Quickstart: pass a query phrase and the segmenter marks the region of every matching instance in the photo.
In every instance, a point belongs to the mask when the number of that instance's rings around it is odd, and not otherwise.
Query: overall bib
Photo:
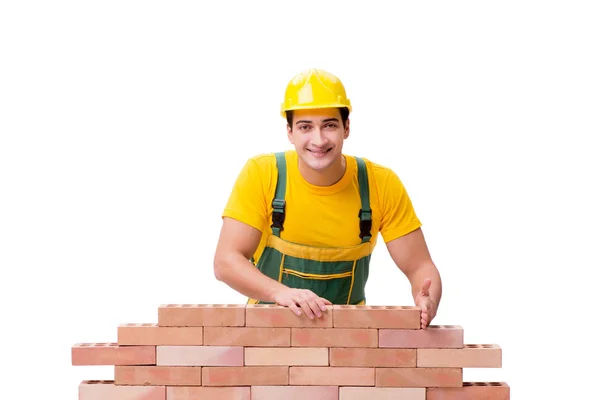
[[[351,247],[313,247],[283,240],[280,235],[285,220],[286,164],[284,153],[276,153],[278,175],[275,196],[272,202],[273,207],[271,233],[267,240],[265,248],[256,266],[264,274],[291,288],[307,289],[335,304],[365,304],[365,286],[368,278],[370,258],[374,247],[371,238],[372,220],[370,205],[368,177],[364,160],[356,157],[358,169],[358,179],[362,209],[357,210],[357,223],[360,229],[361,243]],[[249,298],[248,304],[266,304],[268,303]]]

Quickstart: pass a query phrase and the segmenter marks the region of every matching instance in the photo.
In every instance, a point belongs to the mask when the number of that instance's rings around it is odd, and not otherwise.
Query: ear
[[[287,125],[287,133],[288,139],[291,144],[294,144],[292,132],[292,130],[288,123]]]
[[[346,125],[344,131],[344,139],[347,139],[349,137],[350,129],[350,120],[349,117],[346,121]]]

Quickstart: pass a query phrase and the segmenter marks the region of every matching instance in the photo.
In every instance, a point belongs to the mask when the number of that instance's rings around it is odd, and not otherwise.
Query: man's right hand
[[[318,296],[313,292],[307,289],[283,288],[276,293],[273,300],[279,305],[288,307],[293,312],[297,315],[301,315],[303,311],[308,318],[313,319],[315,316],[320,318],[326,309],[326,305],[333,305],[330,301],[324,298]]]

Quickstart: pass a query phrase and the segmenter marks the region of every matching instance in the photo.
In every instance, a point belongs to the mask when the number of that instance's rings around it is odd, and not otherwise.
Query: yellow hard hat
[[[285,117],[285,112],[289,110],[342,107],[346,107],[351,112],[351,105],[350,101],[346,96],[346,92],[343,84],[336,76],[322,69],[310,69],[302,72],[297,75],[289,82],[285,92],[284,100],[281,106],[281,115]]]

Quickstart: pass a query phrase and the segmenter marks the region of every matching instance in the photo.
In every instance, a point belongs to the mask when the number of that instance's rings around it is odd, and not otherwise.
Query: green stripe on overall
[[[334,304],[365,304],[365,287],[369,273],[369,264],[373,247],[371,241],[372,216],[370,206],[368,177],[364,160],[356,157],[358,169],[358,178],[361,201],[361,209],[357,212],[361,243],[355,246],[338,248],[334,247],[315,247],[284,241],[280,236],[285,218],[286,168],[285,154],[281,152],[276,154],[278,177],[275,196],[273,200],[272,233],[267,240],[266,246],[257,264],[257,268],[264,274],[292,288],[309,289],[319,296],[327,299]],[[264,303],[250,298],[248,304]]]

